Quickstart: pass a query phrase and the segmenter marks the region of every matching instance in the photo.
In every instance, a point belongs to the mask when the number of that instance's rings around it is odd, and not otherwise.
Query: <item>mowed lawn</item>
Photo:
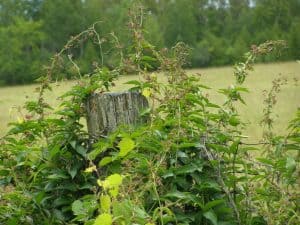
[[[245,85],[250,92],[243,95],[247,105],[238,104],[238,108],[241,114],[242,120],[248,124],[245,133],[249,137],[249,141],[258,141],[261,136],[262,130],[259,124],[263,114],[263,90],[269,90],[272,85],[272,80],[281,76],[288,78],[288,84],[283,86],[281,91],[278,95],[278,101],[275,110],[275,119],[274,129],[281,134],[285,134],[288,123],[294,116],[297,108],[300,107],[300,63],[294,62],[284,62],[286,63],[263,64],[259,64],[254,67],[254,70],[246,80]],[[36,98],[38,94],[34,91],[39,85],[28,85],[26,86],[0,87],[0,136],[2,136],[10,129],[7,125],[9,122],[16,121],[18,114],[18,107],[22,106],[26,100]],[[233,67],[222,67],[220,68],[196,69],[189,70],[188,73],[193,74],[201,74],[201,79],[202,83],[212,88],[207,92],[212,101],[222,104],[225,98],[217,92],[218,89],[225,88],[234,83]],[[70,81],[66,82],[53,84],[53,92],[47,92],[46,97],[49,103],[56,107],[58,103],[57,97],[69,89],[74,82]],[[129,86],[124,84],[126,81],[139,78],[136,76],[132,75],[121,77],[118,81],[114,91],[126,90]],[[159,77],[162,81],[166,80],[162,77]]]

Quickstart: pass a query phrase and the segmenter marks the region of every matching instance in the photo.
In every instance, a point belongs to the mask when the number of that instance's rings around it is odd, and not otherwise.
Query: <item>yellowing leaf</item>
[[[113,197],[117,197],[119,193],[119,188],[117,187],[114,188],[109,190],[110,195]]]
[[[94,172],[92,171],[96,171],[96,166],[93,166],[86,168],[84,172],[89,173]]]
[[[150,76],[151,79],[156,81],[157,79],[157,74],[155,73],[151,73]]]
[[[100,187],[102,187],[106,190],[110,188],[110,185],[108,181],[106,180],[102,181],[99,179],[98,178],[97,183]]]
[[[117,187],[121,185],[122,183],[123,178],[122,177],[120,174],[113,174],[106,178],[106,181],[108,181],[110,186],[110,187],[114,188],[112,187]]]
[[[24,119],[20,117],[17,117],[17,120],[19,124],[22,124],[24,121]]]
[[[123,138],[119,143],[118,145],[120,149],[119,156],[122,157],[126,156],[129,152],[133,150],[135,146],[135,144],[133,140],[129,138]]]
[[[122,183],[123,178],[122,177],[120,174],[113,174],[108,177],[103,181],[99,180],[98,178],[97,183],[101,188],[102,186],[105,190],[112,189],[117,189]]]
[[[100,203],[101,209],[102,211],[107,213],[110,212],[111,203],[111,199],[110,196],[106,195],[101,195],[100,198]]]
[[[144,88],[142,92],[142,95],[146,97],[147,98],[149,98],[151,94],[151,89],[149,88]]]
[[[96,219],[93,225],[112,225],[112,218],[111,214],[106,213],[102,213],[104,214],[99,215]]]

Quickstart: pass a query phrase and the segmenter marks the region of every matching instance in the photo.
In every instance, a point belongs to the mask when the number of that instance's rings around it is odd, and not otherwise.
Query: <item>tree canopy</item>
[[[249,47],[271,39],[283,39],[288,41],[289,48],[280,60],[292,60],[300,58],[300,0],[294,0],[173,0],[147,0],[141,1],[145,7],[146,19],[144,24],[147,38],[159,48],[165,46],[170,47],[180,40],[191,46],[191,67],[198,67],[217,66],[231,64],[245,52]],[[1,0],[0,5],[0,84],[15,84],[31,82],[43,73],[42,66],[47,64],[49,57],[59,51],[71,36],[76,35],[96,21],[102,21],[96,25],[99,32],[105,34],[113,32],[118,36],[125,47],[130,43],[130,37],[126,34],[127,18],[127,11],[133,1],[107,0]],[[89,62],[100,60],[99,55],[93,43],[83,43],[72,54],[77,63],[82,66],[83,70],[90,67]],[[105,59],[104,63],[110,67],[114,65],[114,56],[109,54],[109,43],[107,49],[104,49]],[[267,57],[260,60],[273,62],[274,58]]]

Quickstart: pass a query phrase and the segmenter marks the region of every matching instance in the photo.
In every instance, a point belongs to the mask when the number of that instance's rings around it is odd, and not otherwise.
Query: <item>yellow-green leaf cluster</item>
[[[119,156],[122,157],[126,156],[127,154],[135,148],[135,145],[134,141],[130,138],[124,137],[126,138],[124,138],[119,142],[118,146],[120,149]]]
[[[112,225],[112,215],[107,213],[102,213],[104,214],[99,215],[96,219],[93,225]]]
[[[109,176],[103,181],[99,180],[97,180],[98,185],[102,187],[105,191],[109,191],[109,192],[112,197],[116,197],[118,195],[119,191],[119,187],[122,183],[123,177],[119,174],[113,174]]]

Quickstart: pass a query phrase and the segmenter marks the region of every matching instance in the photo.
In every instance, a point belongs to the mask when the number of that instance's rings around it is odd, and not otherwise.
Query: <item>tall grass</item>
[[[241,113],[243,121],[247,122],[247,129],[250,141],[257,140],[261,137],[261,131],[259,123],[262,118],[263,102],[263,90],[268,90],[272,84],[272,80],[281,75],[288,79],[288,84],[284,86],[278,96],[278,102],[274,111],[279,115],[274,126],[275,130],[282,134],[285,133],[288,121],[293,117],[297,108],[300,107],[300,64],[296,62],[284,62],[286,63],[259,64],[255,66],[254,70],[247,79],[246,83],[246,87],[250,89],[250,93],[244,95],[247,105],[241,105],[238,107]],[[9,129],[7,124],[17,119],[19,109],[28,98],[35,98],[37,94],[35,90],[39,85],[28,85],[24,86],[4,87],[0,88],[0,136],[4,135]],[[227,87],[234,81],[233,71],[232,67],[218,67],[220,68],[197,69],[189,70],[189,73],[197,73],[201,74],[202,82],[213,89],[207,92],[211,99],[219,103],[224,100],[222,95],[218,95],[214,90]],[[47,99],[50,104],[56,106],[58,97],[72,85],[72,81],[53,83],[54,92],[47,94]],[[136,79],[135,75],[121,77],[113,90],[118,91],[125,90],[129,87],[123,83],[129,80]],[[165,81],[165,77],[160,77],[161,81]],[[297,84],[298,79],[299,83]]]

